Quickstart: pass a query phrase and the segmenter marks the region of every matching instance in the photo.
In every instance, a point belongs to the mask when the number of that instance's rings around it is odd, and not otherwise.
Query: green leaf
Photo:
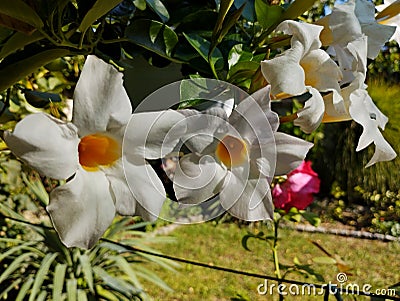
[[[23,92],[28,103],[35,107],[39,108],[43,108],[50,104],[51,103],[57,102],[61,102],[61,98],[59,94],[52,93],[46,92],[34,91],[26,89]],[[48,195],[47,197],[43,194],[41,199],[42,203],[47,200],[46,206],[48,203]]]
[[[157,54],[172,61],[181,62],[171,57],[174,49],[178,42],[178,37],[174,31],[169,27],[162,23],[153,20],[143,19],[139,19],[132,22],[127,28],[125,32],[125,36],[131,42]]]
[[[244,4],[246,4],[242,13],[243,17],[249,21],[254,23],[256,15],[255,14],[255,1],[253,0],[235,0],[234,3],[234,4],[237,9],[239,8]]]
[[[43,39],[45,37],[38,31],[37,31],[30,35],[29,35],[19,32],[15,32],[7,41],[3,46],[1,49],[0,54],[0,59],[2,59],[27,45]]]
[[[316,0],[295,0],[287,9],[282,15],[280,19],[279,23],[285,20],[293,20],[297,18],[312,7]]]
[[[13,247],[6,251],[1,254],[0,255],[0,262],[6,258],[10,256],[14,253],[19,253],[19,252],[24,250],[26,247],[34,244],[34,242],[27,242],[29,243],[25,243],[22,245],[17,246]],[[3,242],[3,239],[2,240]]]
[[[0,92],[6,89],[14,84],[25,76],[36,71],[40,67],[52,61],[57,58],[69,55],[70,51],[67,49],[60,49],[54,49],[44,50],[40,52],[35,54],[8,64],[5,64],[4,61],[0,63]]]
[[[38,296],[35,301],[44,301],[46,300],[47,292],[45,291],[41,291],[41,292]]]
[[[34,278],[32,277],[30,277],[26,280],[24,280],[24,283],[19,290],[18,294],[15,300],[16,301],[23,301],[31,286],[34,281]]]
[[[122,294],[128,297],[135,293],[135,291],[134,287],[125,281],[119,278],[117,278],[111,275],[106,271],[100,267],[99,266],[95,266],[94,265],[93,270],[97,276],[101,278],[104,282],[104,284],[108,286]]]
[[[84,290],[78,289],[77,293],[78,301],[88,301],[88,298],[86,292]]]
[[[88,256],[84,254],[82,254],[79,258],[79,260],[81,264],[83,273],[85,277],[85,279],[89,287],[90,292],[94,293],[94,286],[93,275],[92,266],[90,260]]]
[[[24,182],[28,187],[41,202],[44,206],[47,206],[49,202],[49,196],[41,181],[42,180],[36,179],[29,180],[26,175],[25,173],[21,173],[22,178]],[[25,91],[25,95],[29,92],[36,92],[34,91]],[[46,94],[37,94],[40,95],[48,95]]]
[[[10,282],[12,283],[5,283],[5,286],[8,285],[8,287],[3,287],[1,292],[0,290],[0,300],[2,300],[7,299],[8,295],[9,292],[13,290],[17,287],[19,287],[22,280],[22,278],[20,278],[13,281]]]
[[[226,17],[223,23],[222,27],[218,33],[216,37],[214,37],[213,42],[215,38],[216,39],[216,43],[221,43],[223,39],[227,34],[232,27],[236,24],[242,14],[243,8],[244,10],[245,5],[242,5],[239,9],[233,12],[233,13]]]
[[[320,226],[321,220],[318,215],[317,215],[314,213],[301,210],[300,213],[303,217],[306,220],[312,225],[316,227]]]
[[[234,0],[221,0],[220,5],[220,7],[216,24],[215,25],[212,36],[218,38],[218,34],[219,34],[222,28],[224,20],[230,8],[233,4]]]
[[[42,261],[39,269],[35,275],[35,281],[33,285],[29,299],[29,301],[34,301],[36,297],[36,296],[39,292],[42,285],[48,273],[50,267],[53,262],[58,255],[57,253],[49,253],[44,257]]]
[[[0,13],[1,13],[19,20],[27,23],[31,25],[36,28],[43,28],[44,24],[39,15],[27,4],[21,0],[6,1],[2,0],[4,1],[0,1]]]
[[[172,292],[173,290],[159,277],[151,271],[150,271],[142,266],[139,266],[139,264],[136,268],[136,274],[141,277],[153,283],[167,291]]]
[[[269,239],[269,237],[263,238],[264,234],[263,232],[259,232],[258,234],[249,233],[243,236],[242,240],[241,241],[243,248],[247,250],[247,251],[251,251],[248,247],[248,241],[251,237],[252,238],[263,240]]]
[[[235,77],[239,72],[243,73],[243,71],[249,71],[248,73],[246,72],[246,74],[254,74],[260,65],[259,63],[251,61],[241,61],[231,67],[228,73],[228,79],[233,79],[231,78],[237,79],[237,76]]]
[[[209,52],[211,45],[211,43],[207,40],[196,34],[187,34],[183,33],[183,34],[187,40],[191,45],[200,55],[204,60],[208,62],[212,65],[215,66],[215,69],[220,70],[223,68],[223,57],[221,51],[216,47],[213,51],[210,58],[210,62],[209,59]]]
[[[313,262],[321,264],[337,264],[337,261],[334,259],[330,257],[326,256],[318,256],[320,257],[316,257],[312,258]]]
[[[142,11],[146,9],[146,1],[144,0],[134,0],[133,2],[137,9],[138,8],[139,10],[143,10]]]
[[[94,22],[106,14],[110,11],[121,2],[123,1],[121,0],[97,0],[95,4],[93,6],[87,13],[84,17],[79,27],[79,30],[84,33]]]
[[[143,289],[136,275],[136,274],[131,265],[123,256],[115,256],[112,258],[121,270],[127,275],[129,280],[137,289],[141,290]]]
[[[146,0],[146,2],[160,18],[163,22],[167,22],[169,19],[169,14],[163,3],[159,0]]]
[[[65,275],[67,267],[67,264],[57,264],[54,271],[53,291],[52,292],[53,300],[61,300],[62,293],[64,284]]]
[[[13,272],[19,268],[21,268],[22,264],[30,257],[34,257],[35,254],[31,252],[27,253],[24,253],[22,254],[12,261],[12,263],[8,266],[6,270],[4,270],[2,274],[0,276],[0,283],[2,282],[10,276]]]
[[[282,7],[278,5],[269,5],[262,0],[255,0],[255,13],[256,11],[257,20],[261,26],[265,29],[267,29],[274,24],[275,24],[279,21],[282,16],[282,14],[284,11],[283,7]]]
[[[77,299],[77,279],[68,279],[66,283],[67,293],[67,300],[70,301],[76,301]]]

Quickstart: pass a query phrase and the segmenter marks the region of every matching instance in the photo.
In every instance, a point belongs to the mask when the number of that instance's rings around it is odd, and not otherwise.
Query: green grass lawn
[[[325,256],[311,241],[316,241],[332,254],[338,254],[352,269],[347,282],[361,285],[368,284],[372,285],[373,290],[385,288],[400,281],[400,244],[366,240],[320,234],[302,233],[292,230],[280,229],[280,249],[279,254],[281,264],[291,265],[295,256],[303,264],[312,264],[313,269],[324,276],[324,283],[335,282],[338,271],[336,265],[320,264],[313,263],[312,257]],[[247,232],[261,230],[229,223],[217,225],[210,222],[192,225],[184,225],[177,228],[168,235],[176,238],[176,243],[154,246],[166,254],[211,264],[273,276],[274,272],[271,256],[271,252],[267,243],[259,240],[250,240],[248,245],[251,251],[246,251],[241,244],[241,239]],[[154,266],[153,269],[174,291],[166,292],[149,283],[145,286],[152,297],[156,300],[231,300],[239,294],[247,300],[278,300],[277,296],[261,295],[257,294],[257,287],[263,280],[195,266],[183,263],[176,273]],[[315,279],[291,273],[287,278],[309,282],[319,282]],[[287,298],[284,300],[323,300],[322,296],[317,297],[300,296]],[[364,297],[357,297],[357,300],[368,300]],[[263,231],[267,230],[265,226],[261,226]]]

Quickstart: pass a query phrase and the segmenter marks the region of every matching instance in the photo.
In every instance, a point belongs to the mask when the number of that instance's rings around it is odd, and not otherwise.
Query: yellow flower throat
[[[82,138],[78,146],[79,160],[80,163],[83,168],[88,171],[95,171],[99,170],[99,166],[109,166],[121,157],[121,146],[117,141],[110,137],[103,134],[91,134],[93,135],[88,135]]]
[[[228,135],[226,135],[218,144],[215,153],[216,157],[227,167],[230,168],[233,166],[237,166],[243,164],[246,160],[248,156],[247,146],[245,141],[241,139]]]

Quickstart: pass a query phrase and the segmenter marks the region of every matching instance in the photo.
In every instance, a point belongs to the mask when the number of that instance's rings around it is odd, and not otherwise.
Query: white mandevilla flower
[[[345,3],[336,4],[333,9],[331,14],[315,22],[315,24],[323,25],[324,29],[321,35],[321,40],[324,46],[334,46],[336,51],[336,47],[344,47],[350,42],[359,39],[362,35],[366,35],[368,38],[368,49],[367,56],[372,59],[376,58],[381,48],[391,37],[395,31],[396,27],[379,24],[375,19],[375,5],[371,2],[367,0],[350,0]]]
[[[186,145],[193,152],[183,156],[180,160],[174,175],[174,189],[178,200],[183,203],[190,204],[196,204],[207,200],[219,194],[221,206],[231,214],[241,219],[249,221],[270,219],[274,216],[269,184],[274,174],[285,174],[296,167],[301,163],[312,144],[288,135],[276,132],[279,125],[278,116],[270,110],[269,95],[271,90],[267,87],[257,92],[239,103],[228,119],[223,109],[214,108],[203,113],[193,111],[185,115],[188,126],[188,133],[184,138]]]
[[[311,98],[306,101],[304,108],[297,112],[297,118],[294,123],[299,126],[304,132],[309,133],[315,130],[319,125],[322,119],[324,111],[324,103],[320,92],[332,92],[334,97],[334,102],[338,111],[343,110],[342,100],[339,92],[340,90],[339,82],[343,76],[337,65],[324,50],[320,49],[321,43],[319,39],[319,34],[324,27],[310,24],[291,21],[284,21],[278,26],[276,30],[292,35],[291,44],[291,48],[272,59],[261,62],[261,69],[264,76],[271,86],[271,91],[272,97],[277,98],[291,97],[303,94],[307,92],[311,93]]]
[[[20,158],[43,175],[56,179],[68,179],[67,183],[56,188],[50,194],[50,202],[47,208],[55,228],[64,244],[69,247],[90,248],[97,242],[111,223],[116,213],[124,215],[139,215],[148,220],[155,219],[165,199],[165,192],[162,184],[153,169],[146,163],[142,149],[146,146],[156,155],[161,147],[157,137],[141,137],[152,131],[157,131],[161,135],[166,133],[176,123],[182,120],[182,115],[174,111],[156,112],[133,114],[129,98],[123,86],[122,74],[112,66],[93,56],[88,56],[74,93],[73,120],[67,124],[45,113],[30,114],[17,124],[13,132],[5,132],[5,140],[9,148]],[[125,130],[129,121],[138,128],[129,127],[124,142],[124,149],[138,150],[136,155],[122,158],[122,143]],[[126,178],[130,181],[135,181],[135,185],[128,185]],[[139,140],[137,145],[135,139]]]
[[[361,72],[359,73],[355,80],[349,85],[341,90],[347,110],[345,114],[338,114],[336,110],[334,110],[332,103],[332,99],[330,95],[324,97],[326,112],[322,122],[335,122],[347,120],[354,120],[363,127],[363,132],[359,140],[356,151],[359,151],[365,148],[373,142],[375,145],[375,151],[373,156],[367,164],[366,168],[380,161],[389,161],[393,159],[397,156],[396,153],[390,145],[384,138],[379,129],[380,127],[383,131],[389,119],[377,108],[366,90],[367,87],[364,83],[364,78]]]
[[[376,17],[377,22],[381,24],[393,26],[397,27],[395,32],[391,38],[391,40],[395,40],[400,46],[400,0],[385,0],[383,4],[376,6],[376,8],[379,12],[377,16]]]

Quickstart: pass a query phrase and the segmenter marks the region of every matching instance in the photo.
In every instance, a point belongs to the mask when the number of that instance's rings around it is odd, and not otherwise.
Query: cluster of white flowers
[[[271,59],[262,62],[262,71],[264,76],[270,84],[272,97],[276,99],[296,96],[308,92],[312,95],[305,103],[304,108],[298,111],[294,124],[299,126],[304,132],[309,133],[315,130],[321,122],[333,122],[353,119],[362,126],[364,130],[357,147],[357,151],[362,150],[373,142],[376,147],[375,153],[367,165],[367,167],[377,162],[391,160],[396,157],[396,153],[383,137],[379,129],[384,129],[388,119],[374,104],[366,89],[367,58],[375,59],[381,48],[394,34],[396,27],[379,24],[375,17],[375,7],[373,3],[367,0],[350,0],[345,3],[335,5],[331,14],[319,20],[314,24],[303,23],[292,21],[284,21],[276,29],[292,36],[290,49]],[[320,46],[329,46],[326,52]],[[323,97],[320,92],[325,92]]]
[[[396,155],[379,130],[384,128],[387,118],[378,109],[369,96],[365,85],[367,57],[374,58],[383,43],[393,35],[396,28],[378,24],[375,20],[374,6],[366,0],[358,0],[335,6],[331,14],[314,25],[284,20],[276,30],[291,35],[291,48],[279,55],[261,63],[262,72],[269,85],[246,97],[228,110],[224,104],[210,107],[206,110],[172,110],[132,113],[131,103],[123,86],[122,74],[110,65],[92,55],[88,56],[75,90],[72,122],[64,122],[44,113],[32,114],[20,121],[12,132],[6,132],[4,138],[9,148],[21,159],[44,176],[67,181],[50,192],[50,202],[47,208],[55,228],[65,246],[90,248],[100,239],[116,215],[140,215],[146,220],[153,220],[158,217],[166,197],[164,186],[156,173],[146,160],[162,158],[184,145],[186,150],[174,172],[173,183],[177,199],[184,204],[198,204],[218,195],[222,207],[236,217],[250,221],[271,219],[273,215],[270,184],[274,176],[286,174],[301,164],[312,144],[295,137],[278,132],[279,116],[271,110],[270,101],[300,95],[308,92],[311,96],[297,113],[294,123],[307,133],[314,131],[320,123],[353,119],[365,128],[356,150],[363,149],[373,142],[376,146],[376,151],[368,166],[376,162],[393,159]],[[322,45],[329,46],[328,51],[321,49]]]

